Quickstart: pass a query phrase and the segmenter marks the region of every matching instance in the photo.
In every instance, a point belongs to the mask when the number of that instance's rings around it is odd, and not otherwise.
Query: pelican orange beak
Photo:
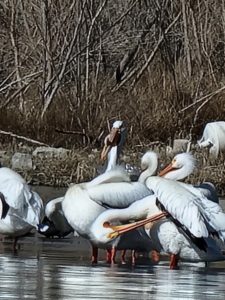
[[[100,159],[102,162],[106,160],[108,152],[110,151],[111,147],[111,145],[104,145],[103,149],[100,155]]]
[[[176,169],[177,168],[174,168],[172,163],[171,163],[163,169],[158,175],[158,176],[162,177],[163,176],[169,172]]]
[[[106,160],[108,154],[111,148],[112,147],[118,145],[118,144],[120,140],[120,128],[112,128],[109,134],[110,135],[107,135],[104,142],[105,144],[102,151],[100,156],[100,160],[102,161]]]
[[[102,225],[105,227],[111,228],[113,231],[114,232],[109,233],[107,237],[110,239],[113,239],[125,233],[140,227],[152,222],[159,220],[164,217],[168,215],[168,213],[167,212],[163,212],[161,213],[160,213],[142,220],[130,224],[120,225],[116,225],[118,226],[111,225],[107,222],[106,222]]]

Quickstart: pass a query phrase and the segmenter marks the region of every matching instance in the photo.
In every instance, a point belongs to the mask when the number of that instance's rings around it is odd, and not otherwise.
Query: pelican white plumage
[[[198,197],[185,188],[185,184],[154,176],[146,179],[146,184],[154,193],[154,194],[132,204],[126,209],[109,210],[101,214],[91,226],[91,237],[94,244],[95,241],[106,243],[112,242],[114,238],[118,244],[118,236],[133,229],[165,216],[166,212],[162,215],[162,209],[159,204],[164,207],[169,214],[169,219],[164,219],[150,225],[146,230],[157,250],[169,253],[171,255],[170,262],[170,268],[176,268],[179,258],[190,261],[211,261],[224,260],[225,258],[222,254],[221,249],[210,235],[211,231],[218,233],[220,237],[224,240],[225,220],[225,215],[219,205],[206,199],[203,201],[201,193]],[[144,217],[148,219],[131,224],[117,226],[109,224],[114,221],[138,220]],[[208,201],[210,205],[205,206]]]
[[[168,212],[190,231],[190,233],[197,237],[208,237],[209,233],[213,232],[217,232],[220,237],[224,242],[225,238],[225,215],[220,205],[207,199],[202,193],[188,184],[159,177],[154,176],[150,177],[146,180],[146,185],[151,189]]]
[[[51,200],[46,204],[45,209],[45,216],[41,223],[38,226],[38,232],[48,237],[58,236],[59,237],[64,237],[75,230],[68,224],[67,220],[64,215],[62,208],[62,201],[64,196]],[[122,147],[125,141],[126,134],[126,130],[123,126],[123,121],[118,120],[113,123],[112,128],[110,132],[106,137],[104,141],[104,147],[101,154],[101,159],[105,160],[107,156],[107,163],[105,172],[106,172],[112,169],[117,165],[118,159],[122,149]]]
[[[63,212],[70,225],[75,230],[82,236],[89,239],[90,227],[97,217],[104,211],[109,208],[123,208],[127,207],[132,203],[145,197],[151,193],[149,189],[141,182],[131,182],[129,177],[124,169],[114,169],[103,174],[97,177],[90,182],[77,184],[68,189],[62,203]],[[140,179],[142,181],[144,181],[144,176],[149,176],[155,173],[158,164],[157,163],[147,166],[144,162],[145,169]],[[151,152],[146,154],[143,158],[143,161],[147,162],[147,156],[149,161],[157,159],[156,153]],[[96,253],[96,247],[94,247],[92,262],[97,262]]]
[[[216,158],[218,157],[219,152],[224,151],[225,149],[225,122],[223,121],[215,121],[217,122],[213,122],[207,123],[204,129],[203,134],[201,138],[198,142],[198,145],[202,148],[208,147],[209,149],[210,154]]]
[[[186,153],[180,153],[175,156],[172,160],[171,163],[166,166],[159,174],[159,176],[169,179],[174,180],[182,180],[189,176],[193,172],[197,165],[195,157],[189,152],[190,153],[184,152]],[[199,185],[195,185],[193,186],[199,190],[197,191],[200,191],[211,201],[219,203],[219,199],[217,193],[216,188],[212,183],[208,182],[204,182]],[[194,192],[194,189],[192,189],[192,192]]]
[[[3,195],[6,202],[8,206],[8,211],[4,218],[0,220],[0,233],[4,235],[15,237],[14,248],[16,247],[16,243],[17,237],[24,235],[31,231],[32,228],[36,228],[39,223],[43,213],[43,203],[40,197],[36,192],[32,191],[23,178],[19,174],[12,170],[3,166],[0,170],[0,191]]]
[[[149,177],[146,181],[146,185],[151,189],[168,212],[174,217],[182,224],[187,227],[192,234],[197,237],[208,237],[208,225],[210,225],[218,232],[222,234],[225,229],[225,215],[220,205],[209,200],[199,191],[199,193],[192,193],[190,188],[188,184],[159,177],[155,176]]]

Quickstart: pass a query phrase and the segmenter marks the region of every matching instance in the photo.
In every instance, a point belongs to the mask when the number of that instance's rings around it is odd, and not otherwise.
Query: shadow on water
[[[187,299],[224,299],[225,289],[224,281],[225,275],[225,262],[215,263],[206,268],[190,265],[182,265],[179,270],[168,270],[168,261],[163,261],[157,265],[152,265],[150,258],[139,259],[136,266],[116,264],[112,266],[107,265],[104,261],[104,252],[100,253],[100,262],[93,267],[90,263],[89,257],[90,255],[89,246],[86,241],[79,238],[71,238],[60,240],[53,240],[37,237],[23,238],[20,242],[20,248],[16,254],[13,254],[10,241],[1,243],[0,253],[0,299],[81,299],[136,299]]]

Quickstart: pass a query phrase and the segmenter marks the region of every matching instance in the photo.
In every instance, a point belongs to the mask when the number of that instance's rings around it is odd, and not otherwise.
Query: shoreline
[[[94,178],[101,172],[102,166],[99,159],[100,153],[100,149],[92,149],[86,148],[69,150],[62,148],[56,148],[48,147],[37,155],[32,155],[37,148],[18,145],[13,148],[11,144],[6,147],[0,147],[0,161],[2,166],[11,168],[17,172],[32,186],[42,186],[67,189],[71,183],[78,183],[88,181]],[[206,151],[192,149],[192,153],[197,161],[197,166],[193,174],[188,177],[185,182],[197,185],[203,182],[212,182],[216,187],[220,196],[225,196],[225,156],[221,155],[216,159],[211,159]],[[148,150],[154,151],[159,154],[160,169],[170,162],[176,153],[166,153],[166,149],[160,146],[150,147],[143,146],[141,150],[134,147],[134,148],[127,150],[126,146],[120,159],[122,165],[130,164],[132,166],[139,167],[142,155]],[[17,153],[17,160],[13,162],[13,158]]]

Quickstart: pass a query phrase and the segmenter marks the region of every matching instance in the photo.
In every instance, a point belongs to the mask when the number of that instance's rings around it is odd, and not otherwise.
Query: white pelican
[[[31,231],[32,228],[36,228],[39,223],[43,213],[43,204],[41,199],[37,193],[31,190],[25,181],[19,174],[12,170],[3,166],[0,170],[0,191],[3,195],[6,202],[8,206],[8,211],[4,219],[0,219],[0,232],[1,234],[14,237],[14,250],[16,247],[16,242],[18,237],[26,234]]]
[[[145,186],[144,181],[145,176],[150,176],[155,173],[158,163],[157,156],[154,152],[149,152],[144,155],[142,159],[142,167],[146,168],[140,177],[140,182],[130,182],[130,179],[125,170],[117,169],[107,172],[97,177],[90,182],[77,184],[68,189],[62,203],[63,212],[70,226],[82,236],[89,239],[90,227],[97,217],[104,211],[109,208],[123,208],[127,207],[132,203],[145,197],[151,193],[149,189]],[[97,262],[97,248],[93,246],[93,251],[92,262]],[[147,166],[147,161],[152,161],[157,162]]]
[[[38,232],[48,237],[58,236],[59,237],[64,237],[75,230],[68,224],[67,220],[64,215],[62,208],[62,201],[64,197],[59,197],[48,201],[45,207],[45,216],[41,223],[38,226]],[[126,130],[123,126],[123,121],[118,120],[113,123],[112,128],[110,132],[106,137],[104,143],[105,144],[101,154],[101,159],[105,160],[107,156],[107,164],[105,172],[106,172],[112,169],[117,165],[118,159],[122,149],[125,140]]]
[[[123,121],[118,120],[113,123],[113,124],[112,128],[109,134],[105,137],[104,142],[104,146],[100,156],[102,161],[106,160],[107,157],[107,163],[105,171],[106,172],[113,169],[118,163],[119,157],[122,151],[122,148],[125,142],[127,132],[125,127],[123,127]]]
[[[159,176],[173,180],[182,180],[189,176],[193,171],[196,167],[196,160],[192,154],[190,153],[180,153],[175,156],[170,164],[167,165],[159,174]],[[215,186],[212,183],[208,182],[204,182],[199,185],[194,185],[194,187],[201,191],[209,200],[219,203],[219,200]],[[194,192],[193,188],[191,192]]]
[[[151,222],[145,229],[150,238],[153,242],[154,247],[158,250],[170,254],[170,269],[176,268],[179,259],[191,261],[211,261],[224,260],[225,258],[222,254],[221,250],[213,238],[210,236],[211,232],[217,232],[223,241],[225,237],[225,215],[219,205],[206,199],[203,201],[201,193],[198,197],[185,188],[185,184],[154,176],[146,179],[146,185],[154,191],[154,194],[132,204],[127,209],[118,209],[108,210],[101,214],[92,225],[90,229],[90,235],[93,243],[101,243],[105,244],[110,243],[115,239],[115,246],[119,241],[118,236],[145,224]],[[118,222],[129,220],[138,220],[145,217],[148,219],[133,224],[119,225],[111,224],[111,222]],[[155,223],[153,221],[163,218],[162,220]],[[167,210],[163,212],[160,206]],[[209,202],[209,206],[205,204]]]
[[[218,157],[219,152],[224,151],[225,149],[225,122],[223,121],[219,121],[215,122],[207,123],[204,129],[202,137],[198,142],[198,144],[201,148],[208,147],[209,149],[210,154],[216,158]]]
[[[122,152],[122,148],[125,142],[127,131],[125,127],[123,125],[125,124],[121,121],[115,121],[109,134],[105,137],[104,141],[104,145],[103,149],[101,153],[101,161],[105,161],[107,157],[107,166],[105,166],[105,171],[108,171],[112,169],[117,165],[120,165],[119,160],[120,156]],[[137,181],[140,174],[140,169],[136,167],[126,163],[124,167],[125,169],[129,175],[132,181]]]

